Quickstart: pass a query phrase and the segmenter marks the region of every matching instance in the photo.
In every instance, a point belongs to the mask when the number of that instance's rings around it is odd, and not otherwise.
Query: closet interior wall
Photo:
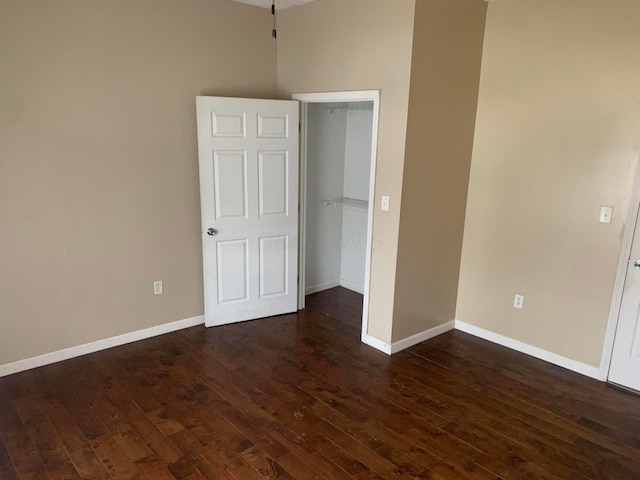
[[[333,104],[310,104],[308,109],[307,128],[307,205],[306,216],[306,295],[340,285],[363,294],[365,271],[369,190],[370,180],[372,121],[373,119],[372,102]]]

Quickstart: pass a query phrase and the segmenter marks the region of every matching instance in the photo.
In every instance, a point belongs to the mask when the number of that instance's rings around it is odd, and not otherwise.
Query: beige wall
[[[580,0],[510,0],[491,3],[488,13],[477,122],[465,230],[457,312],[457,319],[596,367],[600,362],[618,257],[640,143],[640,30],[636,22],[640,15],[640,2],[629,0],[588,1]],[[601,204],[615,207],[612,225],[597,223]],[[515,292],[525,294],[524,311],[511,308]]]
[[[419,0],[416,6],[408,122],[396,280],[393,328],[393,341],[397,341],[435,326],[454,320],[467,191],[475,122],[486,10],[486,3],[476,0]]]
[[[201,249],[195,119],[195,95],[206,94],[274,97],[276,93],[276,47],[270,37],[271,19],[265,10],[221,0],[115,0],[92,2],[81,0],[0,0],[0,364],[111,336],[203,314]],[[151,282],[164,279],[165,295],[153,297]]]
[[[485,4],[474,0],[327,0],[280,12],[278,51],[270,39],[271,19],[268,11],[223,0],[119,0],[89,3],[81,0],[0,0],[0,301],[0,364],[111,336],[202,314],[202,278],[194,100],[198,94],[289,98],[295,92],[378,89],[382,91],[375,214],[369,334],[388,343],[452,319],[462,226]],[[512,0],[491,3],[487,20],[456,314],[458,319],[594,366],[599,364],[614,276],[640,142],[638,29],[633,21],[640,13],[638,1]],[[599,205],[615,206],[613,225],[598,224]],[[165,281],[165,295],[154,298],[151,283],[159,278]],[[525,310],[511,307],[515,292],[525,294]],[[380,212],[379,198],[391,195],[391,212]]]
[[[374,234],[369,329],[368,334],[388,343],[391,337],[398,233],[409,92],[409,84],[415,0],[324,0],[281,12],[279,17],[278,40],[278,84],[280,96],[289,99],[292,93],[377,89],[381,89],[381,103],[376,180],[376,201],[374,217]],[[381,212],[379,207],[380,195],[389,195],[391,199],[391,212]]]

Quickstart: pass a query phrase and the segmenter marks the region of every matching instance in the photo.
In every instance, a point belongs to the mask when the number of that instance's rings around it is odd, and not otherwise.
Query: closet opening
[[[299,289],[299,309],[306,306],[306,296],[332,289],[345,289],[362,295],[362,320],[361,339],[365,338],[367,333],[375,175],[379,103],[379,91],[293,95],[301,103],[300,256]],[[343,298],[357,299],[358,296],[342,294]]]

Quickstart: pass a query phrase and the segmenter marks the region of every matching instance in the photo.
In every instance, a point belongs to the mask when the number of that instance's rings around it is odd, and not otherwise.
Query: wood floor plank
[[[278,459],[279,463],[287,470],[292,477],[301,480],[323,480],[328,478],[323,476],[316,470],[309,465],[303,458],[292,452],[291,452]]]
[[[501,401],[506,397],[500,396],[500,392],[487,389],[478,389],[469,381],[460,378],[450,372],[445,373],[439,370],[439,366],[420,362],[421,366],[430,372],[429,378],[431,383],[435,383],[449,381],[453,378],[462,383],[457,383],[455,389],[448,391],[451,398],[449,405],[449,412],[460,412],[459,417],[468,418],[473,415],[485,426],[506,436],[558,462],[587,477],[597,477],[601,475],[600,464],[606,457],[593,457],[588,449],[582,448],[575,443],[576,436],[567,436],[560,438],[554,434],[556,429],[549,431],[539,428],[531,422],[526,422],[519,419],[518,411]],[[619,463],[616,469],[618,475],[630,475],[631,471],[624,472],[627,459],[623,456],[618,456]],[[505,418],[505,412],[513,413],[506,422]],[[447,390],[448,386],[442,386],[440,392]],[[609,472],[613,473],[612,469],[606,468]],[[523,404],[522,408],[526,408],[527,404]]]
[[[94,452],[91,448],[88,447],[77,450],[70,454],[71,459],[80,476],[84,480],[108,480],[112,477],[109,474],[102,461],[97,458]]]
[[[36,480],[49,478],[42,458],[33,440],[27,432],[12,403],[4,402],[0,407],[0,435],[16,472],[18,476],[21,480]]]
[[[62,403],[56,399],[49,399],[41,402],[40,406],[44,414],[55,430],[57,435],[68,453],[72,453],[86,448],[88,444],[88,440],[84,435],[73,419],[71,415]]]
[[[0,479],[13,480],[18,480],[18,475],[14,467],[10,456],[6,449],[4,442],[0,434]],[[0,408],[2,408],[2,404],[0,401]]]
[[[633,480],[640,478],[640,397],[460,332],[449,332],[390,357],[359,342],[362,296],[339,287],[308,296],[306,309],[298,313],[209,329],[195,327],[14,375],[0,378],[0,479],[7,480],[86,479],[221,480],[296,479],[310,480],[397,479],[468,480],[472,479]]]
[[[186,431],[182,430],[170,436],[171,440],[201,475],[208,479],[234,480],[238,480],[214,456],[210,455],[196,439]]]
[[[463,470],[467,474],[473,473],[473,478],[483,478],[484,475],[488,478],[497,478],[488,471],[484,471],[479,465],[473,463],[473,458],[469,462],[466,458],[462,463],[458,465],[458,473],[455,475],[464,475],[459,472]],[[365,409],[361,413],[355,414],[355,420],[363,420],[368,416]],[[389,423],[392,425],[403,424],[403,412],[398,420],[393,420]],[[356,401],[348,402],[351,405],[365,404],[368,403],[361,398]],[[333,400],[330,402],[335,407],[341,402]],[[460,448],[460,443],[459,442],[453,450],[456,453]],[[351,388],[362,393],[362,390],[352,385]],[[352,383],[356,374],[352,373],[350,380]],[[292,378],[295,374],[289,373],[288,376]],[[456,455],[448,454],[449,458]],[[438,442],[442,444],[446,442]],[[445,444],[442,448],[446,448]],[[371,408],[369,405],[369,411]]]
[[[57,435],[40,408],[40,400],[29,397],[23,397],[14,401],[15,408],[26,430],[39,452],[50,480],[68,480],[81,479],[67,452]]]
[[[112,478],[119,480],[134,480],[138,474],[138,470],[135,465],[131,462],[124,452],[118,447],[111,434],[106,434],[91,441],[91,449],[96,457],[100,460]]]

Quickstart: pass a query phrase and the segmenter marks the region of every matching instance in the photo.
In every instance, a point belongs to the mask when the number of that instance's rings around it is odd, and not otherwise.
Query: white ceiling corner
[[[280,10],[295,6],[310,3],[318,0],[276,0],[276,9]],[[271,8],[272,0],[233,0],[238,2],[256,6],[266,8]]]

